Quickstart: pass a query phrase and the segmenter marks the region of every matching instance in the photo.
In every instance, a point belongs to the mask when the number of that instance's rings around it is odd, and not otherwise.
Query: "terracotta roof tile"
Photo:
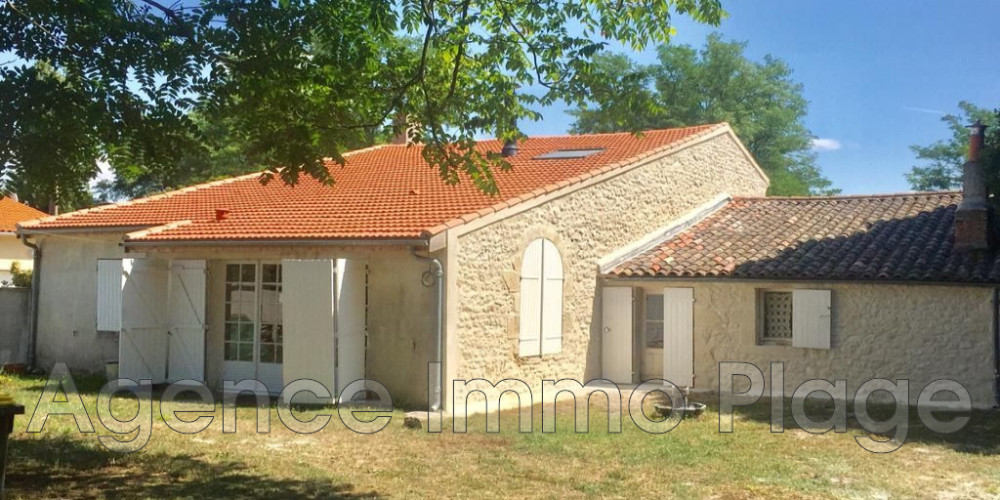
[[[726,127],[720,124],[675,129],[648,131],[639,137],[628,133],[541,137],[532,137],[520,142],[518,154],[508,159],[513,169],[494,173],[501,195],[493,198],[479,191],[466,177],[458,185],[447,185],[423,159],[420,146],[388,145],[347,153],[345,165],[329,165],[337,184],[327,187],[306,176],[294,187],[276,181],[263,185],[256,174],[198,186],[134,201],[70,213],[21,226],[31,230],[109,227],[133,227],[138,229],[191,220],[191,224],[134,234],[130,239],[146,241],[283,239],[414,238],[432,234],[455,224],[456,219],[473,219],[525,200],[580,181],[585,176],[606,166],[630,164],[638,155],[677,146]],[[602,152],[582,158],[536,159],[538,155],[560,149],[584,149],[603,148]],[[499,151],[502,145],[498,140],[485,140],[477,144],[483,151]],[[215,220],[215,209],[230,209],[227,219]]]
[[[611,270],[607,275],[622,278],[731,278],[754,279],[960,282],[1000,283],[1000,253],[954,251],[953,246],[953,219],[961,194],[954,192],[890,195],[826,197],[816,198],[737,198],[689,229],[652,247]]]
[[[13,232],[17,229],[15,224],[47,216],[47,214],[14,200],[9,197],[4,197],[0,199],[0,232]]]

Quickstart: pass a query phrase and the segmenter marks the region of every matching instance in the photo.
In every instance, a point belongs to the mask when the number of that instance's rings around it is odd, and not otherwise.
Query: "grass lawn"
[[[714,406],[699,418],[686,420],[669,433],[654,436],[637,428],[625,413],[622,434],[608,434],[606,417],[596,399],[589,434],[574,433],[572,406],[560,406],[556,434],[542,434],[538,406],[533,421],[536,433],[519,434],[516,413],[503,413],[500,434],[486,433],[483,416],[471,418],[467,434],[453,434],[446,420],[443,434],[403,429],[401,411],[383,431],[369,435],[355,434],[334,417],[324,430],[307,436],[285,430],[272,408],[270,434],[255,434],[254,407],[238,408],[238,432],[224,435],[220,417],[200,434],[186,435],[169,430],[154,403],[152,438],[143,450],[127,455],[104,450],[94,434],[78,434],[71,416],[51,416],[41,434],[26,434],[27,422],[44,386],[44,378],[0,376],[0,385],[26,406],[28,415],[18,418],[9,448],[8,498],[345,498],[944,498],[1000,498],[1000,414],[976,413],[963,431],[944,437],[922,429],[915,415],[906,445],[891,454],[873,454],[858,446],[853,437],[866,434],[861,430],[816,435],[795,428],[791,416],[785,417],[786,432],[772,435],[767,419],[770,409],[766,401],[738,412],[732,434],[720,434]],[[96,391],[101,382],[76,380],[99,434],[106,434],[95,417]],[[134,401],[123,398],[114,403],[116,417],[125,419],[137,411]],[[319,409],[299,412],[302,419],[334,410]],[[816,407],[811,414],[819,421],[824,408]]]

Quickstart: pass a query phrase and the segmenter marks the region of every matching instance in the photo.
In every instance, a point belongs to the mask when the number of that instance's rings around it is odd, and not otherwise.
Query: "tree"
[[[1000,122],[1000,110],[992,111],[962,100],[958,105],[960,114],[948,114],[942,117],[951,135],[947,140],[940,140],[926,146],[914,145],[910,147],[918,159],[925,164],[913,166],[906,177],[912,188],[921,191],[960,189],[962,183],[962,169],[967,157],[970,130],[968,126],[978,121],[988,126],[986,146],[982,154],[982,158],[991,193],[1000,193],[1000,165],[998,151],[1000,147],[1000,131],[997,127]]]
[[[591,74],[619,76],[603,83],[594,82],[597,103],[587,103],[571,112],[577,118],[572,130],[579,132],[633,131],[725,121],[729,122],[771,180],[770,194],[779,195],[838,193],[816,167],[812,144],[812,135],[803,123],[808,103],[802,96],[802,85],[793,81],[789,67],[779,59],[767,56],[760,62],[750,61],[744,54],[746,43],[724,42],[718,34],[711,34],[701,50],[685,45],[667,45],[659,47],[657,63],[647,66],[640,65],[621,55],[599,56],[596,64],[602,69]]]
[[[4,113],[0,177],[32,179],[36,170],[77,190],[99,154],[105,156],[116,173],[127,178],[169,179],[203,135],[196,116],[210,116],[231,126],[244,161],[291,185],[304,173],[328,183],[333,181],[321,158],[343,160],[341,153],[391,129],[394,117],[406,117],[415,136],[427,144],[424,153],[448,183],[466,178],[487,193],[496,193],[493,170],[509,166],[496,154],[474,150],[474,138],[488,133],[508,140],[521,136],[515,120],[539,118],[528,107],[562,101],[577,105],[589,96],[594,71],[593,58],[612,40],[636,49],[670,40],[672,15],[684,15],[715,26],[723,15],[719,0],[661,0],[646,2],[537,0],[529,3],[506,0],[281,0],[270,2],[211,0],[165,4],[155,0],[9,0],[0,7],[0,54],[11,55],[11,61],[0,62],[0,80],[19,91],[0,93],[0,109],[18,110],[17,119]],[[65,137],[51,132],[56,126],[47,122],[44,134],[29,127],[41,119],[29,104],[45,98],[74,103],[73,112],[60,119],[75,132]],[[43,137],[54,151],[77,152],[56,164],[44,164],[26,152],[35,137]],[[52,69],[62,83],[58,85],[31,76],[42,64]],[[61,187],[47,196],[63,197],[68,189]]]

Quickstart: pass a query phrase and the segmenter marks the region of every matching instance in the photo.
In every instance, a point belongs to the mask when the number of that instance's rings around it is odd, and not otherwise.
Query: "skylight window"
[[[585,158],[604,151],[604,148],[596,148],[594,149],[566,149],[554,150],[537,156],[533,159],[564,159]]]

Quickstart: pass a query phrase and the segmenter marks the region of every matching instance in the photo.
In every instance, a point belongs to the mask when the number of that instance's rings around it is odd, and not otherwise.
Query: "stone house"
[[[698,267],[732,249],[743,249],[724,265],[743,270],[744,260],[774,257],[751,240],[700,241],[703,226],[741,207],[800,202],[763,199],[769,181],[727,124],[631,133],[526,138],[515,146],[481,140],[480,149],[504,154],[513,169],[495,173],[500,196],[483,195],[468,178],[449,186],[423,159],[420,145],[385,145],[347,153],[344,165],[329,165],[336,182],[331,188],[306,177],[293,188],[274,181],[263,185],[255,174],[21,224],[18,231],[40,248],[39,296],[34,348],[39,366],[63,362],[78,370],[99,370],[108,361],[118,361],[121,377],[166,382],[193,379],[225,392],[229,380],[258,379],[260,392],[278,393],[290,381],[307,378],[321,382],[334,397],[349,398],[361,387],[351,383],[363,377],[384,384],[397,406],[448,409],[465,398],[460,381],[518,379],[535,389],[545,380],[603,378],[630,385],[644,378],[676,378],[676,384],[712,389],[711,362],[739,357],[755,363],[788,356],[788,384],[800,376],[839,374],[843,358],[876,371],[893,346],[873,344],[901,339],[909,323],[924,341],[937,334],[934,346],[953,345],[956,351],[934,361],[907,344],[908,367],[932,375],[965,377],[970,385],[985,383],[991,312],[989,272],[958,283],[961,274],[943,276],[933,267],[931,283],[865,277],[829,284],[833,322],[812,321],[810,345],[759,345],[745,336],[760,319],[755,297],[822,284],[803,274],[794,283],[776,277],[718,280],[698,270],[673,276],[657,274],[682,257]],[[809,226],[782,239],[785,249],[811,244],[790,238],[846,238],[869,221],[908,216],[924,221],[923,211],[954,213],[957,193],[883,198],[851,224],[837,222],[834,211],[808,216]],[[909,238],[940,238],[938,252],[952,251],[947,216],[930,230],[916,230]],[[686,242],[689,253],[655,259],[678,241]],[[658,320],[665,350],[649,340]],[[872,307],[872,298],[901,309],[887,313]],[[892,232],[883,241],[887,246],[909,241]],[[832,332],[829,349],[817,345],[826,329]],[[930,265],[906,254],[909,269]],[[688,294],[687,309],[666,298]],[[792,361],[831,358],[796,368]],[[777,214],[770,224],[797,225]],[[761,213],[798,213],[793,209],[762,209]],[[822,297],[813,293],[808,299],[822,308]],[[908,311],[933,303],[936,311]],[[856,203],[831,199],[814,203]]]

